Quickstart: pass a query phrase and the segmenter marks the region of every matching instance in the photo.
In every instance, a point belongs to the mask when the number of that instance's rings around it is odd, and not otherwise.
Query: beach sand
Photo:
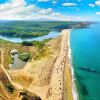
[[[72,90],[72,77],[71,72],[70,65],[68,61],[68,58],[66,61],[65,75],[65,79],[64,83],[65,87],[65,100],[75,100],[73,99]]]
[[[72,79],[70,65],[68,57],[68,42],[70,31],[71,30],[63,30],[61,33],[62,37],[61,46],[60,51],[59,51],[57,59],[54,65],[51,78],[49,92],[49,96],[48,100],[73,100],[72,89]]]

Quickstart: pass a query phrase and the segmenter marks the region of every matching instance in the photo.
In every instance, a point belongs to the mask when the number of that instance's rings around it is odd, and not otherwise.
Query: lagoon
[[[13,37],[9,37],[0,35],[0,38],[8,41],[16,43],[20,43],[24,41],[41,41],[45,39],[54,38],[58,37],[60,34],[60,32],[58,31],[51,31],[51,33],[50,31],[48,35],[46,35],[39,37],[26,38],[22,39],[24,38]]]

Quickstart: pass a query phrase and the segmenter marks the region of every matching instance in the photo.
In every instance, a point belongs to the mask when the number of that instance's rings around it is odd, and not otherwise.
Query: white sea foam
[[[72,78],[72,90],[73,98],[74,100],[78,100],[78,93],[75,85],[75,81],[74,72],[72,64],[72,58],[70,45],[70,35],[71,29],[69,33],[68,46],[68,56],[71,70]]]

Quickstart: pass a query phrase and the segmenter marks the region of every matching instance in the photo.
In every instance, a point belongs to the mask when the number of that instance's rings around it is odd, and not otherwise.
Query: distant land
[[[25,21],[21,20],[23,21],[14,20],[10,21],[11,20],[2,20],[0,24],[0,35],[9,37],[13,37],[28,38],[37,37],[42,36],[47,34],[52,30],[60,31],[64,29],[78,28],[82,28],[87,27],[89,26],[90,22],[80,22],[76,21],[72,22],[71,21],[67,22],[61,21],[41,21],[43,22],[39,21]]]

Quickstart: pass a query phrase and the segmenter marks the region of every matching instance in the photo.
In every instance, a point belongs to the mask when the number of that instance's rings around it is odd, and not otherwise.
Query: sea
[[[74,71],[75,80],[75,84],[77,89],[79,100],[100,100],[100,23],[98,22],[92,24],[87,28],[74,29],[71,31],[70,38],[70,43],[72,59],[72,64]]]

